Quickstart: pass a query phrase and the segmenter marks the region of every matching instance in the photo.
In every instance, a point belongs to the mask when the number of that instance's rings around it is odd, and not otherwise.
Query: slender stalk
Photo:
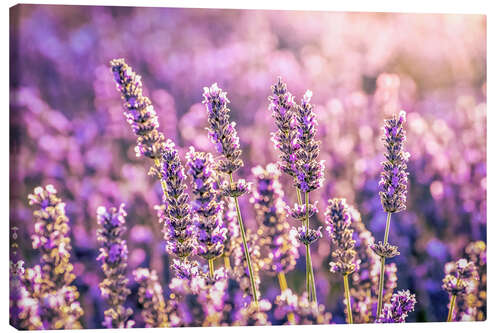
[[[314,275],[312,263],[312,260],[310,252],[310,244],[306,245],[306,265],[308,268],[308,275],[305,277],[310,279],[309,284],[310,291],[311,293],[311,299],[309,300],[313,301],[317,306],[317,301],[315,285]],[[305,191],[306,218],[305,222],[306,230],[307,235],[309,232],[309,193]]]
[[[208,260],[209,270],[209,275],[212,280],[214,277],[214,259],[210,259]]]
[[[452,321],[453,313],[454,308],[456,299],[456,295],[452,295],[450,302],[449,312],[448,313],[447,322],[451,322]]]
[[[230,260],[228,256],[224,255],[224,264],[227,271],[231,270],[231,265]]]
[[[385,266],[385,257],[381,257],[381,264],[379,280],[379,289],[377,307],[377,319],[379,318],[382,310],[382,305],[384,288]],[[391,213],[388,213],[386,222],[384,238],[384,243],[382,244],[386,245],[388,241],[388,239],[391,217]]]
[[[167,189],[167,185],[165,181],[164,180],[160,178],[160,181],[164,195],[167,197],[167,193],[168,193]],[[161,167],[161,163],[159,158],[155,158],[154,161],[155,165],[159,168]]]
[[[278,275],[278,279],[281,291],[283,292],[287,290],[288,288],[285,275],[282,271]],[[294,314],[290,312],[290,313],[287,314],[287,317],[290,324],[296,324]]]
[[[307,258],[306,261],[306,289],[308,297],[308,301],[309,300],[311,299],[311,295],[310,282],[311,282],[309,269],[309,265],[307,265]],[[298,187],[296,187],[297,201],[299,205],[302,205],[302,198],[301,193]],[[307,257],[307,245],[306,247],[306,259]],[[305,225],[305,220],[304,221],[303,219],[302,224]]]
[[[245,256],[247,263],[250,279],[253,297],[254,304],[258,309],[258,302],[257,291],[254,277],[253,268],[251,260],[249,253],[246,237],[245,230],[243,223],[239,205],[237,197],[234,197],[234,200],[236,208],[239,226],[240,231],[244,248]],[[233,183],[233,179],[232,174],[229,174],[230,182],[231,187]]]
[[[351,307],[350,296],[349,283],[348,278],[348,274],[343,275],[344,285],[345,294],[346,304],[348,319],[348,324],[353,324],[353,320]]]

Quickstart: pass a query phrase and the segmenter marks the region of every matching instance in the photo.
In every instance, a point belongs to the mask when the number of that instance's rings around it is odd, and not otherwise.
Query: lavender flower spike
[[[313,107],[310,101],[313,93],[309,90],[307,90],[296,110],[297,128],[297,142],[300,148],[297,154],[296,171],[296,186],[303,192],[310,192],[322,186],[324,179],[324,161],[317,161],[319,154],[319,146],[320,142],[314,139],[317,131],[317,125],[316,116],[313,111]]]
[[[385,305],[383,312],[381,316],[376,322],[381,323],[404,323],[409,313],[413,311],[416,303],[415,295],[406,290],[407,291],[400,291],[393,295],[391,299],[391,303]]]
[[[282,81],[281,77],[278,77],[278,81],[275,85],[271,86],[272,95],[267,98],[270,102],[269,107],[271,111],[277,127],[277,131],[271,134],[275,146],[280,152],[280,159],[279,166],[282,171],[294,178],[296,177],[295,168],[296,155],[299,147],[296,142],[297,131],[295,125],[295,117],[294,110],[296,106],[293,99],[294,99],[290,92],[288,92],[286,84]]]
[[[230,102],[226,95],[227,93],[222,91],[215,82],[211,87],[204,87],[203,102],[206,108],[208,114],[209,132],[209,136],[212,142],[216,145],[216,149],[218,153],[223,155],[225,158],[219,161],[216,168],[219,172],[224,173],[231,174],[243,166],[243,162],[240,157],[242,153],[240,149],[239,138],[236,131],[234,122],[229,122],[230,110],[227,106]]]
[[[406,201],[408,177],[407,164],[409,157],[409,153],[404,151],[403,145],[406,140],[405,131],[403,127],[406,120],[406,113],[402,110],[398,116],[385,120],[384,129],[384,133],[382,140],[386,149],[385,156],[386,160],[382,163],[383,169],[381,175],[381,179],[379,183],[380,192],[379,193],[384,210],[388,213],[395,213],[406,209]]]
[[[164,197],[165,205],[159,207],[158,210],[159,221],[163,226],[164,237],[167,242],[166,249],[168,253],[184,259],[195,253],[196,245],[195,231],[193,222],[194,216],[189,203],[189,198],[186,192],[187,187],[185,183],[186,177],[178,152],[175,147],[175,145],[171,140],[167,140],[160,161],[159,166],[152,167],[151,172],[156,173],[165,185],[165,193]]]
[[[356,259],[356,254],[354,247],[356,242],[353,238],[353,229],[351,226],[351,214],[349,206],[346,203],[345,199],[335,199],[330,200],[325,216],[325,221],[327,225],[326,229],[333,245],[333,249],[332,256],[333,260],[330,264],[330,271],[334,273],[339,273],[343,274],[346,306],[347,311],[348,323],[352,325],[353,321],[348,280],[348,275],[356,271],[359,267],[359,260]]]
[[[45,329],[61,329],[80,328],[79,318],[83,315],[83,311],[78,300],[79,294],[76,287],[71,285],[74,279],[73,266],[70,262],[70,255],[71,247],[68,235],[70,231],[69,221],[65,211],[65,203],[57,196],[57,192],[52,185],[48,185],[44,188],[40,187],[35,188],[34,193],[28,196],[30,205],[38,208],[33,214],[35,221],[35,231],[33,237],[33,248],[41,251],[41,263],[34,268],[26,270],[25,283],[30,292],[30,297],[36,299],[40,305],[40,317]]]
[[[193,210],[197,213],[199,218],[196,225],[198,245],[197,253],[209,262],[210,277],[213,277],[214,272],[213,261],[224,253],[224,243],[226,240],[227,228],[223,226],[222,216],[223,202],[216,200],[216,192],[214,188],[216,182],[214,172],[212,166],[214,162],[211,153],[196,152],[193,146],[191,147],[186,155],[187,163],[187,172],[192,178],[192,186],[195,199],[193,203]]]
[[[130,66],[126,64],[124,59],[115,59],[110,62],[111,68],[116,84],[117,90],[121,93],[125,109],[124,114],[133,131],[137,136],[137,144],[135,149],[137,156],[145,156],[154,159],[161,157],[165,139],[163,133],[158,131],[159,125],[157,115],[149,98],[143,96],[141,76],[137,75]]]
[[[204,86],[203,103],[207,109],[209,127],[208,128],[210,140],[215,144],[217,152],[221,154],[223,158],[219,160],[216,170],[229,176],[229,182],[225,182],[222,187],[222,194],[233,197],[237,214],[239,227],[249,273],[252,290],[254,304],[258,309],[259,303],[255,277],[253,271],[254,270],[249,252],[244,226],[238,201],[238,197],[249,191],[249,185],[244,180],[240,180],[235,183],[233,180],[233,173],[244,165],[240,157],[241,153],[239,142],[239,138],[235,129],[235,122],[229,123],[229,115],[230,111],[228,107],[229,100],[224,92],[215,83],[209,88]]]
[[[477,269],[473,262],[469,262],[465,259],[462,258],[455,262],[447,263],[445,269],[446,276],[443,280],[442,288],[449,293],[450,297],[451,296],[447,321],[450,322],[453,318],[453,312],[455,305],[457,295],[461,295],[469,292],[473,285],[472,280],[478,280],[478,274]]]
[[[131,308],[125,308],[124,305],[127,297],[131,292],[127,286],[128,280],[126,276],[127,272],[128,250],[126,242],[122,237],[126,231],[125,220],[126,213],[123,203],[118,209],[114,208],[107,209],[101,206],[97,210],[97,222],[99,226],[97,233],[97,240],[101,244],[100,253],[97,259],[103,264],[101,266],[106,278],[99,285],[102,294],[107,301],[110,307],[104,313],[105,318],[103,325],[109,328],[128,328],[133,327],[134,321],[129,319],[133,312]]]
[[[383,208],[387,212],[387,216],[383,243],[379,242],[378,246],[373,244],[372,249],[381,257],[381,266],[379,278],[379,290],[377,308],[377,318],[381,316],[382,306],[385,262],[386,258],[389,258],[399,254],[396,246],[388,245],[388,240],[391,217],[392,213],[396,213],[406,209],[406,199],[408,178],[408,174],[406,170],[409,157],[409,153],[404,151],[403,145],[406,140],[405,132],[403,125],[406,120],[406,113],[401,110],[398,116],[395,115],[390,119],[385,120],[384,128],[384,134],[382,138],[386,151],[384,155],[386,159],[382,164],[383,168],[379,185],[380,190],[379,194]]]

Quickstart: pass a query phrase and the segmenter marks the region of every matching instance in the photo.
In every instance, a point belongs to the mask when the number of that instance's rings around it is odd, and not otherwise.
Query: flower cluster
[[[159,221],[163,228],[164,237],[167,242],[166,248],[167,252],[180,258],[186,258],[196,252],[196,240],[194,236],[193,212],[189,202],[189,198],[186,192],[187,187],[185,183],[186,177],[179,155],[172,141],[167,140],[165,147],[160,160],[160,165],[156,167],[152,167],[151,172],[156,173],[165,185],[165,192],[163,200],[165,204],[157,208],[158,212]]]
[[[310,101],[312,96],[312,92],[308,90],[304,95],[296,110],[297,130],[297,143],[300,148],[297,153],[296,170],[296,185],[302,192],[310,192],[321,187],[324,180],[324,161],[317,161],[319,154],[319,141],[315,140],[315,136],[317,131],[317,126],[316,115],[313,111],[313,107]]]
[[[478,275],[476,267],[473,262],[469,262],[465,259],[462,258],[455,262],[451,262],[446,264],[445,269],[446,274],[443,280],[442,288],[446,291],[451,295],[460,295],[465,293],[469,293],[472,286],[472,281],[478,279]]]
[[[133,272],[135,281],[139,284],[138,299],[143,308],[142,313],[142,317],[147,327],[168,327],[168,320],[165,301],[163,295],[163,289],[158,281],[158,277],[156,271],[145,268],[139,268]]]
[[[195,197],[193,204],[193,210],[197,213],[199,218],[196,224],[197,230],[197,239],[198,243],[197,254],[208,260],[214,259],[222,255],[224,250],[224,243],[226,240],[227,229],[223,224],[222,216],[223,202],[217,201],[214,185],[216,181],[214,177],[214,173],[212,169],[213,161],[212,155],[209,153],[196,152],[192,146],[186,155],[187,163],[187,172],[192,178],[192,190]]]
[[[114,207],[107,209],[101,205],[97,210],[97,222],[99,226],[97,230],[97,240],[101,243],[100,253],[97,260],[101,262],[101,267],[106,278],[99,285],[102,295],[107,301],[110,307],[104,312],[105,318],[103,325],[109,328],[128,328],[134,326],[134,321],[129,319],[133,312],[131,308],[125,308],[124,304],[127,297],[131,292],[127,286],[128,280],[127,276],[128,253],[128,248],[125,240],[122,238],[127,229],[125,223],[126,212],[123,204],[117,209]]]
[[[272,111],[272,115],[275,121],[277,127],[277,131],[271,134],[275,146],[280,152],[280,159],[279,164],[281,171],[295,178],[296,176],[296,169],[295,164],[299,147],[296,142],[297,130],[295,126],[295,111],[296,106],[294,102],[294,98],[287,88],[287,87],[280,76],[277,83],[271,86],[272,95],[268,97],[270,103],[268,108]]]
[[[381,175],[381,179],[379,183],[380,192],[379,193],[384,210],[389,213],[394,213],[402,211],[406,209],[406,200],[408,179],[407,164],[409,157],[409,153],[404,151],[403,145],[406,140],[405,131],[403,126],[406,121],[406,113],[402,110],[398,116],[394,116],[390,119],[385,120],[384,129],[384,133],[382,140],[386,149],[385,156],[386,160],[382,163],[383,169]]]
[[[353,230],[351,226],[351,215],[349,206],[346,203],[345,199],[339,199],[335,198],[328,201],[328,206],[325,215],[325,222],[327,225],[326,229],[333,245],[332,262],[330,262],[330,270],[335,273],[340,273],[343,275],[348,275],[359,269],[359,259],[356,259],[356,253],[354,249],[356,242],[353,238]]]
[[[307,208],[305,204],[298,205],[300,204],[295,203],[293,208],[286,206],[285,209],[286,209],[289,216],[296,220],[300,221],[304,221],[307,217],[309,215],[308,217],[311,218],[318,213],[318,209],[317,206],[318,202],[316,201],[313,203],[308,205],[308,207]],[[307,215],[307,210],[308,210],[308,214]]]
[[[416,303],[415,295],[406,290],[407,291],[400,291],[393,295],[390,304],[386,304],[379,319],[377,319],[377,322],[382,323],[404,323],[409,313],[413,311]]]
[[[137,156],[145,156],[154,159],[161,157],[165,139],[163,133],[158,131],[159,125],[157,115],[149,98],[143,95],[141,76],[136,74],[129,65],[127,65],[124,59],[115,59],[110,62],[111,68],[116,84],[117,89],[121,94],[124,104],[125,109],[124,114],[133,131],[137,136],[137,144],[135,149]]]
[[[389,244],[389,243],[384,244],[380,241],[377,243],[375,243],[371,245],[371,247],[372,251],[380,257],[387,258],[391,258],[396,256],[400,254],[397,246]]]
[[[294,235],[299,241],[305,245],[309,245],[315,242],[320,238],[322,237],[322,233],[321,232],[322,226],[315,230],[313,229],[307,229],[306,226],[302,226],[298,227],[294,227],[292,230],[292,235]]]
[[[222,91],[215,82],[211,87],[204,87],[203,102],[206,108],[208,114],[209,132],[209,137],[216,146],[217,153],[224,155],[224,159],[220,160],[217,165],[217,171],[224,173],[231,174],[243,166],[243,162],[240,157],[241,153],[239,139],[235,127],[235,122],[229,122],[230,112],[228,105],[230,102],[226,95],[227,93]]]
[[[43,326],[41,328],[63,329],[80,328],[79,318],[84,314],[78,301],[79,294],[76,287],[71,285],[75,277],[70,259],[71,246],[69,236],[70,228],[65,210],[65,204],[57,195],[56,189],[52,185],[48,185],[44,188],[40,187],[35,188],[34,193],[29,195],[29,204],[38,208],[33,214],[35,221],[35,232],[32,237],[33,241],[33,248],[41,252],[40,264],[26,270],[23,278],[23,282],[28,293],[28,297],[38,304],[38,315]]]
[[[279,181],[280,172],[275,164],[268,164],[265,168],[258,166],[253,168],[252,171],[257,180],[253,195],[250,201],[253,203],[256,213],[256,219],[259,226],[258,232],[261,250],[263,253],[263,260],[264,270],[271,274],[275,275],[281,272],[286,273],[294,269],[298,255],[298,243],[295,237],[290,237],[291,230],[289,225],[286,220],[285,204],[283,198],[284,194]]]

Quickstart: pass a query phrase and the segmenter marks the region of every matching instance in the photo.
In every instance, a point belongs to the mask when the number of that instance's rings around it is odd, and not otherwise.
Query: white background
[[[431,13],[462,13],[487,15],[487,75],[488,79],[487,90],[487,129],[488,133],[487,154],[488,182],[487,188],[488,214],[488,282],[487,310],[488,318],[486,322],[470,323],[426,323],[379,325],[368,324],[358,325],[282,326],[227,328],[196,328],[176,329],[177,332],[189,332],[210,333],[224,331],[254,332],[256,329],[271,332],[279,331],[289,333],[310,330],[326,332],[386,332],[407,331],[412,332],[423,331],[439,331],[468,332],[481,330],[489,332],[500,323],[498,308],[499,290],[497,282],[498,274],[497,256],[500,242],[494,238],[499,234],[499,213],[495,209],[499,199],[499,180],[500,168],[498,155],[500,140],[500,105],[499,101],[500,91],[499,79],[500,73],[500,13],[498,1],[476,0],[468,1],[454,0],[420,0],[414,1],[366,0],[332,1],[310,0],[303,1],[291,0],[284,1],[270,0],[242,0],[238,1],[222,0],[197,1],[193,0],[176,1],[156,0],[135,1],[131,0],[43,1],[4,1],[0,21],[2,26],[1,43],[1,62],[2,66],[0,91],[2,96],[0,114],[6,119],[0,122],[0,206],[0,331],[16,331],[9,324],[9,279],[8,275],[9,215],[9,88],[9,7],[20,3],[84,5],[103,5],[138,6],[218,8],[267,9],[322,10],[341,11]],[[108,330],[105,332],[154,332],[149,329],[135,329],[133,330]],[[83,332],[104,332],[100,330],[86,330]]]

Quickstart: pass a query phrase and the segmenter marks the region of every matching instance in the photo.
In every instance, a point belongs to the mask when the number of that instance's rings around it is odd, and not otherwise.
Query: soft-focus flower
[[[163,290],[158,281],[158,277],[156,271],[145,268],[138,268],[133,273],[135,281],[139,284],[138,297],[139,303],[142,305],[143,309],[141,313],[143,319],[146,324],[146,327],[168,327],[168,320],[165,301],[163,295]]]
[[[295,237],[290,234],[291,230],[289,225],[286,221],[285,204],[283,198],[284,194],[279,181],[280,172],[275,164],[268,164],[265,169],[259,166],[253,168],[252,172],[256,178],[256,183],[251,200],[254,206],[256,213],[256,219],[259,226],[257,233],[259,237],[260,246],[263,253],[262,259],[265,270],[269,273],[276,275],[281,272],[286,273],[294,268],[298,257],[298,243]]]
[[[124,305],[127,297],[131,292],[127,286],[128,280],[127,276],[128,248],[126,242],[123,237],[127,229],[125,223],[126,212],[123,203],[118,209],[114,208],[107,209],[102,206],[97,209],[97,222],[99,226],[97,233],[97,240],[101,243],[100,253],[97,260],[101,262],[101,267],[106,278],[99,285],[102,294],[107,301],[110,307],[104,313],[105,317],[104,324],[107,328],[128,328],[134,326],[134,321],[129,319],[133,312],[132,308],[125,308]]]
[[[356,253],[354,249],[356,241],[352,239],[353,230],[351,226],[351,215],[349,206],[346,204],[345,199],[332,199],[328,201],[328,206],[325,215],[326,230],[333,245],[332,260],[330,263],[330,270],[335,273],[336,272],[346,275],[351,274],[359,268],[359,259],[356,258]]]
[[[294,314],[295,324],[300,325],[323,324],[330,324],[332,317],[331,313],[326,312],[324,304],[320,304],[316,307],[313,303],[309,301],[306,293],[299,297],[289,289],[284,290],[275,298],[276,309],[273,311],[275,316],[280,319],[284,318],[290,313]],[[292,323],[287,321],[288,325]]]
[[[477,270],[473,262],[469,262],[465,259],[462,258],[455,262],[456,263],[451,262],[446,264],[445,269],[446,274],[443,280],[442,288],[446,291],[452,295],[458,295],[470,292],[471,284],[472,280],[478,280],[478,275]]]

